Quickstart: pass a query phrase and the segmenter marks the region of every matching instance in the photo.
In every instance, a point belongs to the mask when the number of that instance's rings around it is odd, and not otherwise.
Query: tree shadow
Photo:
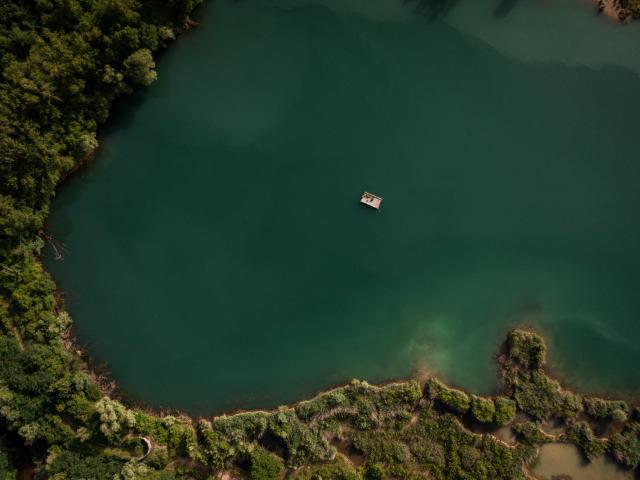
[[[494,10],[493,15],[496,18],[503,18],[507,16],[513,9],[520,0],[500,0],[498,4]]]
[[[421,15],[433,20],[441,18],[449,14],[458,2],[458,0],[404,0],[404,4],[416,4],[416,11]]]

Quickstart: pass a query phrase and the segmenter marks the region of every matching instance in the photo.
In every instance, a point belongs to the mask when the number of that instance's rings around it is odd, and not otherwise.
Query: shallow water
[[[634,480],[633,472],[619,468],[614,462],[602,456],[590,463],[585,460],[578,449],[574,445],[558,443],[550,443],[542,446],[538,460],[532,472],[539,480],[549,480],[563,476],[578,480]]]
[[[450,382],[481,392],[495,389],[493,356],[506,329],[518,324],[535,325],[550,337],[553,365],[575,385],[592,390],[638,391],[637,364],[640,358],[639,240],[640,164],[637,160],[637,126],[640,122],[640,29],[637,25],[621,27],[596,16],[590,6],[578,1],[500,3],[474,0],[451,2],[451,10],[416,10],[417,3],[392,0],[250,0],[207,3],[201,27],[181,38],[158,62],[159,81],[121,104],[102,136],[102,149],[92,164],[59,192],[48,228],[69,250],[64,262],[45,259],[64,292],[80,338],[98,361],[107,361],[117,382],[133,397],[198,413],[286,403],[356,376],[372,381],[409,376],[416,369],[438,371]],[[357,204],[363,189],[385,197],[381,214]]]

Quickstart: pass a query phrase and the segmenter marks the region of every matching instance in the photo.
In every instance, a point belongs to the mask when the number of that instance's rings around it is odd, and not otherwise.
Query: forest
[[[53,445],[59,446],[68,454],[59,458],[66,463],[82,458],[89,473],[85,478],[106,478],[101,471],[119,464],[109,460],[93,460],[92,453],[98,447],[85,445],[80,438],[89,438],[96,427],[96,401],[101,398],[100,388],[72,345],[69,333],[70,322],[51,278],[43,268],[39,258],[47,237],[42,227],[58,182],[90,158],[97,147],[96,130],[106,120],[113,101],[138,85],[149,85],[155,78],[153,54],[173,40],[176,34],[191,25],[189,14],[198,5],[196,0],[149,1],[142,3],[132,0],[41,0],[25,2],[15,0],[0,3],[0,185],[0,316],[2,328],[0,340],[0,426],[4,448],[28,446],[27,464],[31,456],[42,459]],[[0,471],[11,469],[11,456],[5,452],[0,458]]]
[[[504,393],[490,399],[458,391],[431,377],[424,386],[412,381],[377,387],[358,381],[301,403],[269,412],[257,412],[203,419],[164,414],[126,405],[124,400],[115,398],[109,382],[96,374],[73,341],[70,318],[54,283],[39,259],[46,242],[52,242],[43,225],[58,183],[90,159],[98,146],[96,130],[106,121],[115,99],[151,83],[156,79],[154,55],[195,23],[191,17],[201,0],[35,0],[31,1],[7,0],[0,3],[0,427],[0,479],[29,478],[134,480],[139,479],[208,479],[220,471],[251,479],[301,478],[374,478],[503,479],[525,478],[523,469],[534,459],[541,444],[548,441],[572,442],[580,447],[586,459],[608,454],[626,469],[637,469],[640,462],[640,411],[625,402],[581,396],[564,389],[545,372],[546,346],[536,333],[511,331],[498,360],[504,383]],[[490,433],[477,433],[478,423],[495,429],[510,424],[519,437],[516,445],[506,445]],[[540,429],[543,421],[556,419],[566,427],[561,437],[552,438]],[[639,15],[640,4],[627,0],[624,7]],[[516,421],[516,412],[526,419]]]

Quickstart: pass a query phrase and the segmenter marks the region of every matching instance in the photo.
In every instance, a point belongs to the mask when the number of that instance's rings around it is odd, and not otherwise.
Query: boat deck
[[[362,195],[360,202],[361,203],[368,206],[377,209],[375,210],[380,210],[380,208],[383,198],[370,193],[365,191]]]

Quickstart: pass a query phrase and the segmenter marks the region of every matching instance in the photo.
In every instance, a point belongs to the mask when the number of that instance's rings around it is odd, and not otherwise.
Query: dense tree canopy
[[[139,84],[148,85],[156,78],[152,53],[161,47],[189,22],[188,15],[198,0],[164,2],[127,0],[7,0],[0,3],[0,265],[0,428],[15,435],[18,443],[29,448],[33,456],[42,456],[51,445],[56,447],[50,467],[51,473],[66,472],[68,478],[111,478],[125,467],[123,458],[106,459],[82,445],[87,439],[114,436],[121,408],[101,400],[99,388],[77,353],[65,347],[70,320],[55,296],[55,286],[38,259],[46,238],[42,231],[51,198],[60,179],[82,163],[97,148],[96,129],[106,120],[113,101]],[[0,476],[10,469],[7,454],[0,455]],[[100,421],[105,412],[116,415],[116,422]]]

